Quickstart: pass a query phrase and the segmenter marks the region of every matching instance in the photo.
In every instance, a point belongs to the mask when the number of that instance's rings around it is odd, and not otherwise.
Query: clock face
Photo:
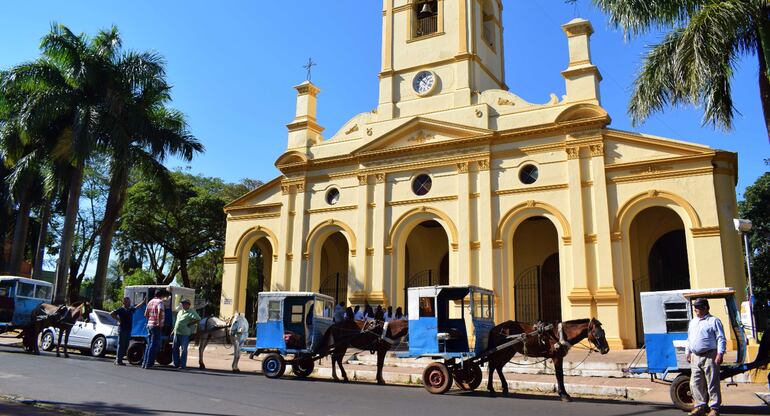
[[[431,71],[421,71],[414,77],[413,82],[413,88],[415,92],[419,95],[426,95],[433,91],[436,85],[436,78],[435,74]]]

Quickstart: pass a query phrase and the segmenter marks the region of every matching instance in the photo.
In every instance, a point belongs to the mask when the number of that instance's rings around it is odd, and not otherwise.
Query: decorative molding
[[[456,165],[458,173],[467,173],[468,171],[468,162],[458,162]]]
[[[239,259],[237,256],[225,256],[223,259],[223,263],[225,264],[229,264],[238,263]]]
[[[396,206],[416,204],[422,203],[426,203],[446,201],[450,201],[457,200],[458,196],[454,195],[452,196],[447,196],[427,198],[422,198],[406,200],[396,201],[391,201],[387,202],[387,206]]]
[[[572,240],[571,236],[566,236],[562,237],[563,244],[566,246],[570,246],[572,244]]]
[[[573,146],[569,147],[565,147],[565,150],[567,154],[568,159],[578,159],[579,157],[579,153],[580,147],[578,146]]]
[[[435,135],[430,134],[426,135],[423,131],[420,131],[406,141],[410,142],[414,142],[418,144],[422,144],[431,141],[435,139]]]
[[[264,213],[247,215],[233,216],[228,217],[228,221],[236,221],[249,220],[258,219],[277,218],[281,216],[280,211],[275,213]]]
[[[488,171],[489,169],[489,159],[480,159],[476,161],[478,168],[479,171]]]
[[[642,167],[641,169],[631,170],[630,174],[634,175],[647,174],[651,174],[663,172],[673,170],[673,166],[666,166],[659,164],[650,163]]]
[[[373,134],[373,129],[371,128],[367,128],[366,131],[367,136],[372,136]]]
[[[617,292],[614,287],[599,287],[594,295],[594,299],[597,303],[605,306],[610,305],[615,305],[619,302],[620,296]]]
[[[470,244],[470,249],[473,250],[479,250],[481,246],[481,242],[479,241],[471,241]]]
[[[607,182],[611,184],[645,181],[661,179],[667,179],[681,177],[704,175],[709,175],[713,174],[714,168],[712,167],[706,167],[702,168],[688,169],[679,170],[661,171],[650,173],[641,173],[607,178]]]
[[[384,249],[384,253],[387,255],[391,255],[393,251],[393,247],[391,246],[385,246]]]
[[[361,185],[367,185],[368,181],[368,175],[364,174],[358,174],[357,177],[360,186]]]
[[[299,182],[295,184],[295,188],[296,187],[298,193],[302,193],[305,192],[305,182]]]
[[[289,194],[290,192],[290,186],[287,184],[282,184],[281,186],[282,194],[285,195]]]
[[[709,226],[711,227],[690,228],[694,238],[708,237],[719,236],[721,235],[720,226]]]
[[[369,209],[373,209],[377,207],[376,203],[375,203],[371,202],[373,203],[368,203],[367,206]]]
[[[514,101],[508,99],[502,98],[504,97],[499,97],[497,101],[497,105],[504,106],[514,106],[516,105]]]
[[[550,191],[555,190],[568,189],[568,184],[558,184],[554,185],[549,185],[529,187],[512,189],[500,190],[494,191],[494,195],[500,196],[501,195],[517,194],[522,193],[535,192]]]
[[[458,243],[452,243],[450,244],[452,251],[457,252],[459,250],[459,246]]]
[[[366,256],[374,256],[375,249],[373,248],[375,247],[368,247],[366,250]]]
[[[294,217],[296,215],[296,211],[292,210],[293,211],[289,211],[289,216]]]
[[[595,143],[597,144],[593,144],[589,145],[590,154],[595,157],[598,156],[603,156],[604,154],[604,144],[602,143]]]
[[[622,233],[620,232],[612,232],[610,236],[611,241],[621,241],[622,239]]]
[[[593,296],[589,289],[585,288],[573,288],[567,296],[570,301],[574,304],[589,304],[593,301]]]
[[[276,208],[279,208],[283,206],[283,203],[279,202],[278,203],[274,203],[258,204],[245,206],[225,207],[224,212],[229,213],[234,213],[242,211],[259,211],[270,211]]]
[[[475,112],[476,117],[478,118],[482,118],[484,114],[482,110],[478,109],[476,109]]]
[[[329,212],[345,211],[350,210],[354,210],[358,208],[358,205],[347,205],[345,206],[336,206],[321,208],[310,209],[305,211],[306,214],[313,214]]]
[[[596,244],[598,241],[598,236],[595,234],[587,234],[584,236],[584,240],[586,244]]]
[[[503,247],[504,243],[504,241],[502,240],[493,240],[493,248],[496,249],[500,249]]]
[[[481,194],[477,192],[475,193],[470,193],[469,196],[470,199],[477,199],[481,197]]]
[[[303,259],[307,261],[308,260],[309,260],[311,256],[309,252],[305,252],[304,254],[303,252]]]
[[[292,261],[294,257],[292,253],[287,253],[286,256],[286,260],[288,261]]]
[[[350,252],[350,256],[352,257],[356,257],[357,251],[357,249],[350,249],[349,252]]]
[[[594,184],[594,182],[590,180],[586,181],[581,181],[581,187],[583,188],[592,187]]]
[[[384,183],[386,179],[386,174],[384,173],[376,173],[375,175],[377,184],[378,183]]]
[[[345,131],[345,135],[349,135],[352,133],[359,131],[359,129],[358,124],[354,124],[349,130]]]

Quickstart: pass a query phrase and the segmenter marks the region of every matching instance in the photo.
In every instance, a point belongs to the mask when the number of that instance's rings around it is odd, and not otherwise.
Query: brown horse
[[[358,321],[347,319],[331,326],[326,332],[323,337],[320,350],[322,354],[330,353],[332,360],[332,375],[335,380],[339,380],[336,373],[336,364],[338,364],[344,381],[348,382],[348,378],[342,364],[343,357],[349,347],[377,352],[377,384],[385,384],[382,373],[386,353],[393,347],[393,343],[407,334],[408,330],[408,321],[402,320],[387,322],[387,328],[383,333],[386,323],[381,321]]]
[[[70,331],[75,323],[84,316],[89,316],[91,309],[89,302],[77,302],[69,306],[63,305],[59,306],[43,303],[32,312],[31,323],[26,329],[23,335],[25,348],[32,351],[39,356],[39,346],[37,342],[37,338],[44,328],[51,327],[58,329],[58,341],[56,347],[56,355],[60,358],[60,353],[59,349],[62,341],[62,337],[64,337],[64,356],[68,359],[68,352],[67,348]]]
[[[489,359],[488,391],[494,396],[493,375],[496,370],[501,381],[504,396],[508,394],[508,386],[502,370],[504,365],[509,362],[516,353],[532,357],[540,357],[553,360],[558,386],[559,397],[564,401],[571,401],[571,397],[566,391],[564,385],[563,360],[572,346],[587,338],[598,349],[601,354],[605,354],[610,350],[604,332],[599,321],[593,318],[568,321],[554,324],[552,329],[544,331],[542,335],[529,337],[523,342],[492,354]],[[488,345],[489,350],[510,340],[509,336],[537,331],[540,324],[531,324],[513,321],[507,321],[496,326],[490,331]]]

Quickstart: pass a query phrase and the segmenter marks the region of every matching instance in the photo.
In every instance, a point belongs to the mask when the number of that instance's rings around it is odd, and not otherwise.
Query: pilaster
[[[373,263],[371,285],[370,289],[368,290],[370,294],[376,292],[383,293],[385,281],[390,279],[389,273],[385,270],[390,266],[385,264],[390,262],[390,253],[385,253],[385,247],[390,243],[386,241],[387,237],[385,222],[386,209],[387,209],[385,200],[387,183],[385,173],[378,173],[373,176],[375,181],[374,188],[374,202],[372,207],[374,220],[373,223],[373,245],[374,251],[372,261]]]
[[[359,254],[354,258],[356,282],[356,287],[349,286],[348,294],[350,294],[361,291],[368,292],[371,287],[371,276],[367,274],[368,267],[367,263],[370,259],[368,248],[367,244],[371,241],[370,234],[369,214],[368,185],[368,175],[358,175],[358,196],[357,228],[356,233],[358,236],[356,252]]]
[[[456,163],[457,172],[458,208],[457,224],[459,237],[458,255],[459,257],[457,273],[450,274],[450,285],[458,285],[467,282],[471,284],[477,284],[475,272],[472,268],[471,253],[471,218],[469,172],[469,163],[465,161]]]
[[[492,202],[490,164],[489,159],[477,160],[477,173],[478,195],[476,215],[477,225],[477,237],[480,244],[478,256],[478,276],[476,280],[481,287],[495,290],[496,296],[500,296],[499,290],[494,278],[497,275],[494,269],[495,260],[493,250],[493,243]]]
[[[566,150],[567,154],[567,170],[569,201],[569,220],[571,227],[571,235],[573,236],[570,247],[572,261],[566,265],[570,275],[571,286],[567,297],[572,307],[566,310],[573,314],[563,319],[571,319],[583,318],[591,316],[592,296],[587,284],[586,243],[583,237],[585,233],[583,201],[581,182],[580,147],[576,145],[572,145],[568,142]]]
[[[305,240],[307,236],[306,211],[308,208],[308,193],[306,193],[304,178],[302,181],[295,182],[292,186],[294,190],[294,203],[293,226],[294,235],[292,239],[291,251],[286,253],[287,267],[291,269],[288,290],[294,291],[305,290],[316,290],[312,287],[312,276],[305,276],[306,263],[303,257]]]

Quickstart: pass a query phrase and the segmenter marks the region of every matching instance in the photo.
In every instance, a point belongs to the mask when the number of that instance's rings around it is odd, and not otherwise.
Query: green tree
[[[113,236],[122,210],[132,169],[140,169],[147,177],[155,178],[163,188],[168,189],[171,181],[169,173],[162,163],[168,155],[178,156],[187,161],[192,160],[194,153],[203,151],[203,146],[189,133],[183,114],[165,107],[171,98],[170,93],[171,87],[166,83],[163,59],[152,53],[127,53],[114,63],[111,73],[111,85],[106,104],[110,111],[105,114],[103,122],[105,134],[110,137],[103,149],[110,155],[110,189],[101,228],[98,258],[94,281],[94,306],[101,309],[103,300]]]
[[[170,193],[164,193],[157,182],[144,180],[133,185],[128,189],[124,213],[121,219],[119,239],[125,240],[120,244],[141,247],[143,256],[149,259],[153,270],[160,281],[165,284],[170,283],[178,271],[183,285],[187,287],[191,285],[188,268],[191,260],[204,253],[221,248],[220,242],[224,240],[225,220],[223,209],[226,202],[215,192],[220,189],[221,180],[195,176],[175,171],[172,175],[173,189]],[[173,260],[168,265],[168,256],[172,256]]]
[[[751,185],[746,188],[744,195],[744,200],[739,203],[739,210],[741,218],[751,219],[753,225],[749,240],[753,259],[752,264],[753,289],[755,294],[757,308],[756,313],[758,326],[762,325],[762,330],[766,330],[767,319],[770,314],[767,305],[770,298],[770,172],[766,172]]]
[[[56,282],[55,303],[63,302],[66,293],[67,273],[71,257],[84,172],[88,161],[98,149],[105,137],[102,133],[101,118],[108,110],[104,105],[109,88],[109,71],[120,47],[120,41],[115,28],[101,31],[91,39],[84,34],[76,35],[64,26],[53,24],[49,33],[41,41],[42,58],[36,61],[19,65],[11,69],[3,88],[21,89],[27,97],[20,116],[26,131],[47,133],[29,135],[30,144],[39,149],[44,149],[51,158],[68,166],[68,187],[69,191],[61,236]]]
[[[665,107],[687,104],[703,107],[703,123],[727,130],[731,129],[735,110],[731,92],[731,81],[742,57],[749,55],[757,55],[760,69],[758,83],[767,131],[770,139],[770,69],[767,64],[770,57],[770,2],[766,0],[591,0],[598,8],[609,15],[611,24],[623,30],[628,38],[661,29],[669,31],[660,43],[649,50],[634,85],[634,90],[629,106],[629,113],[635,123],[644,122],[652,113],[660,111]],[[567,0],[572,4],[578,0]]]

